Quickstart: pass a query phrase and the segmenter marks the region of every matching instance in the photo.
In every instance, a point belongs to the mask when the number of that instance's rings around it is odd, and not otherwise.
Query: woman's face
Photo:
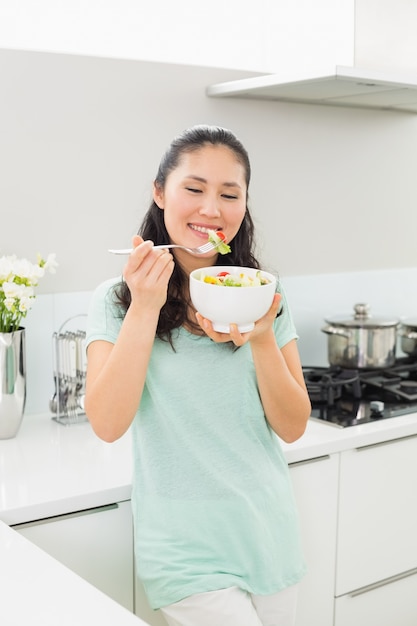
[[[154,188],[154,201],[164,212],[164,220],[171,242],[191,247],[197,247],[207,242],[207,230],[222,230],[229,243],[238,231],[245,214],[247,193],[244,167],[229,148],[219,145],[207,145],[195,151],[183,155],[176,169],[168,175],[164,189]],[[206,261],[214,254],[209,254],[204,257]]]

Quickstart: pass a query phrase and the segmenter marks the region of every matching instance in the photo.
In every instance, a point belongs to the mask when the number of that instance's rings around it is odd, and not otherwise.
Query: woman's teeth
[[[195,226],[190,224],[190,228],[199,232],[208,233],[209,231],[210,230],[220,230],[217,228],[209,229],[209,228]]]

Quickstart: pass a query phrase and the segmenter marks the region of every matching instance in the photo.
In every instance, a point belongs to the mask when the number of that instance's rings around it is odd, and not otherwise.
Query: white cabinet
[[[130,500],[88,510],[17,525],[12,527],[18,532],[99,589],[132,612],[134,604],[133,557],[133,537]]]
[[[417,436],[355,449],[341,453],[339,512],[338,552],[336,575],[336,595],[338,596],[416,568],[417,564]]]
[[[335,606],[335,626],[417,626],[417,604],[416,600],[417,580],[417,569],[412,573],[405,573],[402,577],[389,579],[380,584],[363,589],[359,592],[345,595],[336,599]]]
[[[336,626],[348,624],[375,626],[394,623],[400,626],[417,623],[416,583],[417,579],[417,435],[379,444],[362,447],[341,453],[340,470],[339,515],[336,572]],[[405,616],[399,619],[400,611]]]
[[[336,556],[337,511],[339,455],[335,454],[297,463],[290,464],[290,471],[299,512],[303,547],[307,565],[307,573],[300,585],[296,626],[312,626],[313,623],[322,626],[332,626],[334,607],[334,572]]]

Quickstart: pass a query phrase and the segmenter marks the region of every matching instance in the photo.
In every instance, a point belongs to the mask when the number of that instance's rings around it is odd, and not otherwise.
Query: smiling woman
[[[228,241],[232,241],[239,229],[245,214],[246,206],[246,186],[244,169],[229,148],[221,145],[209,145],[202,149],[183,154],[176,168],[171,172],[163,186],[157,179],[154,186],[154,200],[157,206],[164,211],[164,223],[172,241],[187,243],[206,240],[208,232],[221,230]],[[226,180],[224,172],[228,173],[234,180]],[[188,171],[196,171],[196,175],[190,175]],[[205,172],[205,177],[201,176],[199,172]],[[207,163],[212,164],[208,168]]]
[[[160,608],[170,626],[210,625],[228,622],[228,626],[242,626],[242,614],[247,626],[262,626],[264,613],[279,614],[282,626],[294,626],[297,583],[304,574],[304,563],[300,548],[297,517],[287,465],[276,433],[289,443],[303,434],[311,410],[296,345],[297,335],[283,291],[272,274],[267,285],[247,289],[217,288],[224,293],[266,291],[267,303],[249,328],[240,330],[235,322],[221,332],[195,309],[190,298],[190,273],[204,267],[218,267],[222,272],[237,265],[256,275],[261,267],[254,253],[254,227],[247,204],[250,169],[247,151],[231,131],[219,127],[196,126],[176,137],[162,160],[153,187],[153,199],[123,272],[123,281],[110,280],[100,286],[93,297],[87,334],[88,362],[85,410],[97,435],[109,442],[118,439],[132,424],[134,468],[132,499],[138,572],[152,608]],[[170,242],[193,248],[207,241],[209,233],[221,230],[230,243],[230,252],[220,256],[217,248],[197,257],[180,248],[160,249],[158,245]],[[203,602],[210,591],[210,612]],[[215,288],[200,281],[202,287]]]

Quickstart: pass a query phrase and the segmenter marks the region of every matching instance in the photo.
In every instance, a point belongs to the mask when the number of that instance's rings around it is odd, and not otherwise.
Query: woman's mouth
[[[188,224],[188,227],[192,230],[196,232],[208,235],[209,231],[212,230],[217,231],[221,230],[221,226],[205,226],[192,224]]]

